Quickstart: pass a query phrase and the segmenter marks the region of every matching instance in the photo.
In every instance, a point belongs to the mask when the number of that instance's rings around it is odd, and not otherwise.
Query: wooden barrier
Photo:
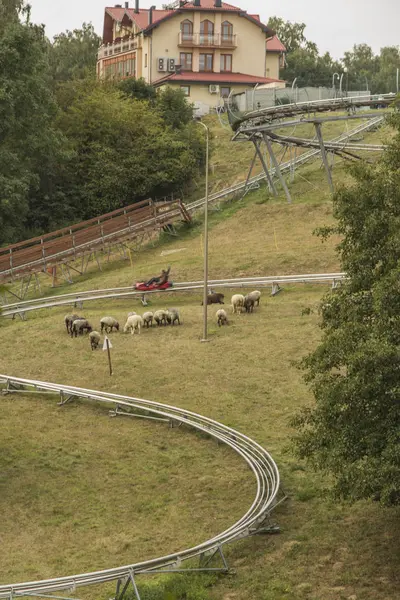
[[[0,281],[11,281],[28,273],[47,272],[58,263],[77,258],[86,252],[103,249],[113,243],[131,238],[147,230],[155,230],[175,221],[190,221],[190,216],[180,201],[156,204],[150,198],[89,220],[34,238],[4,247],[0,249]]]

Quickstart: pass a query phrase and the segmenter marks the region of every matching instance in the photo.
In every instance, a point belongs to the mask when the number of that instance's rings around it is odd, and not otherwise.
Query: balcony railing
[[[113,43],[105,44],[99,47],[98,54],[98,60],[103,58],[112,56],[133,50],[136,50],[138,47],[138,39],[135,37],[127,36],[123,38],[116,38]]]
[[[189,33],[179,32],[178,45],[182,47],[206,47],[229,48],[235,48],[237,45],[236,35],[211,34],[193,33]]]

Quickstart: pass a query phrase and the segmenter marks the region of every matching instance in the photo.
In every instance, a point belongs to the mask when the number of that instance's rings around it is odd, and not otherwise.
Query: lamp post
[[[332,87],[335,92],[335,79],[337,78],[339,81],[340,77],[339,73],[335,72],[332,77]]]
[[[207,318],[207,307],[208,285],[208,190],[209,154],[209,128],[200,120],[196,120],[206,131],[206,170],[205,193],[204,225],[204,277],[203,300],[203,336],[201,340],[203,342],[208,341]]]

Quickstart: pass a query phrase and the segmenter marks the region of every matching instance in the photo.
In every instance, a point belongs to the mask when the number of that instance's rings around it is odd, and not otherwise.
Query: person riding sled
[[[168,282],[169,275],[171,267],[169,265],[167,270],[162,269],[160,277],[153,277],[148,281],[145,284],[146,288],[153,284],[158,284],[156,285],[160,286]]]

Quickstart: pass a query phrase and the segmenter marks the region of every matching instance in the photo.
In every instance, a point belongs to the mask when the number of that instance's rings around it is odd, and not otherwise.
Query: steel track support
[[[248,186],[250,178],[252,174],[255,163],[257,156],[257,151],[256,149],[247,175],[243,193],[240,199],[242,200],[244,198],[248,191]],[[254,144],[256,148],[256,141],[252,140]]]
[[[255,146],[257,156],[258,155],[267,179],[269,189],[274,196],[278,196],[278,193],[274,184],[270,173],[266,163],[263,155],[260,149],[260,145],[257,141],[253,141],[253,142]]]
[[[281,288],[277,282],[273,282],[272,286],[271,295],[271,296],[275,296],[283,290],[283,288]]]
[[[319,122],[315,122],[314,124],[321,151],[322,160],[324,165],[331,193],[334,193],[334,188],[331,171],[328,160],[327,154],[323,140],[323,137],[321,129],[321,125]]]
[[[266,145],[273,165],[276,173],[284,190],[288,203],[292,202],[291,196],[285,180],[280,169],[279,165],[273,150],[271,142],[268,136],[263,132],[263,137]]]

